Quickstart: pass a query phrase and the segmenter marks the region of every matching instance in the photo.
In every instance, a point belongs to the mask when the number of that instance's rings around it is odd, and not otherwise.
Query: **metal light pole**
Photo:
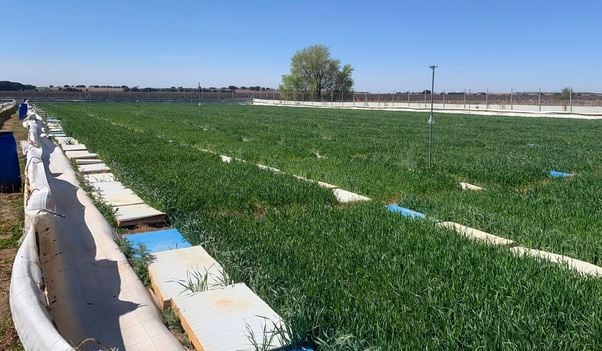
[[[429,119],[427,123],[429,124],[429,159],[428,157],[429,169],[432,165],[432,151],[433,133],[434,115],[433,117],[434,89],[435,69],[438,67],[435,65],[430,65],[432,66],[428,66],[432,69],[432,77],[431,100],[431,108],[430,115]]]

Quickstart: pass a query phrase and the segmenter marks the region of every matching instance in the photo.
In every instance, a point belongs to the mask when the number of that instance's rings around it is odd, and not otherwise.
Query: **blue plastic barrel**
[[[28,104],[23,103],[19,105],[19,119],[23,120],[27,115],[28,105]]]
[[[16,143],[12,132],[8,131],[0,131],[0,192],[19,192],[21,185],[20,171]]]

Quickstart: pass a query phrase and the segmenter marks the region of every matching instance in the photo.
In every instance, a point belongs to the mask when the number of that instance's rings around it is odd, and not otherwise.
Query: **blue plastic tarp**
[[[176,228],[164,230],[147,232],[127,235],[124,236],[128,241],[132,247],[136,248],[143,244],[148,251],[152,253],[155,252],[165,251],[182,248],[190,247],[191,245]]]
[[[573,176],[573,174],[569,173],[562,172],[554,170],[548,171],[548,173],[549,176],[554,178],[569,177]]]
[[[404,217],[412,219],[417,219],[417,218],[421,219],[426,218],[425,214],[406,208],[393,204],[386,206],[387,209],[392,212],[397,213],[403,216]]]

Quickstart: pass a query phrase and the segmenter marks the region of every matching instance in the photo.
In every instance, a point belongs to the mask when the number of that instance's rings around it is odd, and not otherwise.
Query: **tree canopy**
[[[36,89],[36,87],[32,85],[24,84],[18,82],[4,81],[0,81],[0,91],[14,91],[27,90],[31,90]]]
[[[287,98],[296,98],[303,95],[306,99],[313,99],[320,100],[323,95],[348,96],[353,88],[353,81],[352,76],[353,68],[349,65],[341,66],[340,60],[331,58],[329,50],[325,45],[315,45],[304,48],[296,53],[291,60],[290,74],[282,76],[282,82],[280,86],[281,95]]]

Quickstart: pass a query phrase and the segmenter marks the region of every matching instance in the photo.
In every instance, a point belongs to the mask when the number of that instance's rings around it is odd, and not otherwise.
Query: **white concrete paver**
[[[274,331],[274,325],[283,326],[282,318],[244,284],[235,284],[222,289],[207,291],[191,295],[174,296],[173,302],[182,322],[184,328],[193,344],[197,350],[212,351],[250,351],[255,350],[249,339],[251,332],[255,335],[256,340],[262,342],[265,330],[269,334]],[[266,349],[270,349],[282,346],[282,341],[278,338],[274,338]]]

